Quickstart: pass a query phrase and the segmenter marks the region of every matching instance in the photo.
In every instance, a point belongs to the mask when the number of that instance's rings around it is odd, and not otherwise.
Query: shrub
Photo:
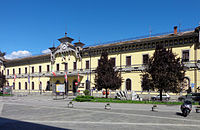
[[[91,101],[95,98],[92,96],[78,96],[73,100],[80,102],[84,102]]]
[[[84,90],[83,92],[85,96],[90,96],[90,91],[88,90]]]

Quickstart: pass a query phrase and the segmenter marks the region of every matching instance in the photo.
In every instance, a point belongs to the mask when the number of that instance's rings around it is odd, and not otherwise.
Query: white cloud
[[[49,49],[44,50],[42,52],[43,54],[47,54],[51,53],[51,50]]]
[[[6,54],[5,57],[7,59],[12,59],[21,58],[25,57],[32,56],[31,52],[24,50],[25,51],[18,50],[20,51],[14,51],[10,54]]]

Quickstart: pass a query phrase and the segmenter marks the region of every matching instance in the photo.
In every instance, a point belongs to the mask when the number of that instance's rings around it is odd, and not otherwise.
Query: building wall
[[[56,54],[56,57],[55,62],[52,66],[50,62],[45,62],[26,65],[7,67],[6,68],[6,74],[7,76],[7,71],[9,68],[9,75],[13,75],[13,69],[15,69],[15,74],[18,75],[19,73],[19,68],[21,68],[21,74],[25,74],[25,67],[27,67],[28,74],[32,74],[32,67],[34,67],[34,72],[35,74],[39,74],[39,66],[42,66],[42,73],[46,73],[48,64],[50,67],[50,71],[56,71],[56,67],[58,63],[59,65],[59,71],[65,72],[65,63],[68,63],[68,71],[73,71],[73,63],[77,61],[77,70],[80,71],[81,69],[85,70],[86,68],[86,61],[89,61],[89,66],[91,70],[94,70],[98,65],[98,60],[100,59],[100,55],[96,56],[86,57],[81,58],[83,59],[77,59],[74,52],[73,54],[72,51],[70,54],[66,53],[64,55],[65,59],[61,54]],[[39,91],[39,85],[41,81],[42,83],[42,90],[45,90],[47,85],[47,80],[54,84],[58,79],[63,84],[65,80],[64,76],[52,77],[52,75],[50,76],[30,76],[30,84],[28,83],[28,88],[29,89],[25,90],[25,82],[28,82],[28,77],[24,78],[18,78],[18,76],[15,80],[15,91],[19,90],[19,82],[21,82],[21,89],[20,91],[35,91],[35,92]],[[148,54],[150,58],[153,54],[155,50],[146,50],[144,51],[120,52],[118,53],[108,55],[109,60],[111,58],[115,58],[116,66],[119,67],[121,66],[122,68],[126,66],[126,58],[127,56],[131,56],[131,66],[136,66],[134,67],[141,66],[143,63],[143,55]],[[121,72],[121,75],[123,79],[123,84],[122,82],[121,90],[125,90],[126,88],[126,80],[129,79],[131,80],[131,90],[136,91],[142,91],[141,84],[141,74],[143,74],[139,71],[133,71],[131,72]],[[86,80],[90,80],[91,81],[90,86],[91,90],[95,86],[94,77],[95,79],[95,75],[92,71],[91,73],[85,74],[81,74],[79,75],[80,79],[79,90],[82,91],[86,89]],[[173,48],[173,52],[178,55],[176,56],[182,58],[182,51],[187,50],[189,50],[189,55],[190,61],[194,61],[195,57],[194,44],[190,45],[178,47]],[[68,85],[70,92],[72,89],[74,80],[78,80],[78,75],[68,75]],[[186,78],[187,76],[190,80],[190,84],[195,82],[195,71],[193,70],[188,70],[186,73]],[[196,71],[197,77],[197,87],[200,86],[200,71],[198,70]],[[13,85],[14,79],[12,78],[7,78],[9,85]],[[197,60],[200,59],[200,51],[198,48],[197,51]],[[32,90],[32,82],[34,82],[34,90]]]

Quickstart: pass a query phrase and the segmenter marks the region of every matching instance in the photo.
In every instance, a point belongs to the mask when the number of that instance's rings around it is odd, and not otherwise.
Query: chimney
[[[177,34],[177,26],[174,26],[174,34]]]

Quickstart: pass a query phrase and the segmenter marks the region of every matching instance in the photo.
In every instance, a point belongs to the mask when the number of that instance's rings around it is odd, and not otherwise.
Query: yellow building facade
[[[25,92],[29,93],[45,91],[52,91],[53,84],[65,84],[65,93],[71,93],[74,91],[82,92],[87,89],[94,90],[95,86],[94,80],[95,76],[95,70],[98,65],[98,61],[103,51],[107,51],[109,55],[108,58],[113,60],[115,64],[115,69],[121,73],[123,80],[120,90],[134,91],[138,92],[142,92],[141,83],[141,78],[142,70],[144,70],[144,65],[148,58],[152,56],[157,45],[161,45],[167,48],[172,48],[173,52],[179,57],[181,58],[184,64],[187,69],[183,86],[187,90],[190,86],[193,92],[199,91],[200,81],[200,72],[199,70],[200,66],[199,62],[200,58],[199,39],[199,26],[193,30],[177,33],[177,32],[175,27],[174,33],[162,35],[151,37],[134,39],[132,40],[118,41],[111,43],[96,46],[84,47],[85,44],[79,42],[72,44],[73,39],[69,37],[65,36],[57,40],[61,41],[59,46],[50,48],[51,53],[42,55],[10,60],[6,60],[3,62],[4,70],[8,84],[14,86],[13,89],[14,92]],[[67,76],[67,81],[65,77],[65,76]]]

